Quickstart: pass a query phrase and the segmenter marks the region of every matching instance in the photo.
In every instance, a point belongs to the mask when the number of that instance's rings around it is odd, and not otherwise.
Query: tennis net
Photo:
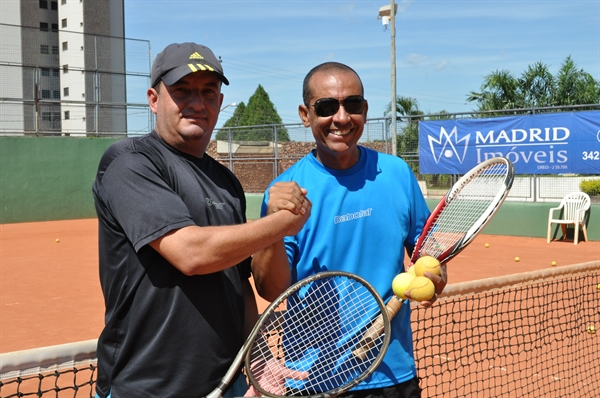
[[[27,397],[95,397],[95,383],[97,372],[96,361],[96,352],[97,340],[89,340],[80,342],[39,348],[0,354],[0,398]]]
[[[418,373],[424,397],[595,397],[600,389],[600,358],[598,354],[600,333],[596,334],[595,328],[600,324],[600,260],[587,263],[451,285],[447,286],[438,303],[429,308],[414,306],[411,320],[414,336]]]
[[[595,396],[600,389],[600,332],[596,333],[595,328],[600,326],[600,260],[577,265],[556,267],[538,271],[449,285],[433,307],[427,309],[413,304],[412,319],[418,373],[424,397],[572,397]],[[97,373],[95,353],[96,341],[90,340],[78,343],[0,354],[0,398],[25,397],[94,397],[95,379]]]

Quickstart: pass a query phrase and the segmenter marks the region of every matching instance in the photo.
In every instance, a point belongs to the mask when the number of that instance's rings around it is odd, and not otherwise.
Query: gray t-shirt
[[[231,225],[245,222],[246,203],[241,184],[228,169],[207,155],[197,158],[182,153],[167,145],[154,131],[145,136],[121,140],[108,148],[101,160],[93,189],[99,224],[100,279],[106,304],[105,325],[98,342],[98,394],[104,398],[112,388],[112,398],[142,396],[203,397],[213,389],[226,371],[243,342],[242,330],[244,309],[241,279],[249,277],[249,259],[236,267],[208,275],[186,276],[170,264],[147,244],[175,229],[193,225],[204,226]]]

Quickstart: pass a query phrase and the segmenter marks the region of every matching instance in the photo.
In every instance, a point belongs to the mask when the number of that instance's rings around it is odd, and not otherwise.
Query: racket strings
[[[465,237],[469,232],[482,226],[486,220],[483,216],[491,212],[494,203],[498,201],[499,194],[505,190],[508,168],[505,163],[496,163],[482,169],[475,173],[456,191],[450,197],[447,205],[440,213],[425,237],[420,252],[421,256],[425,254],[438,258],[444,255]]]
[[[383,346],[383,335],[378,338],[369,349],[364,359],[355,358],[352,354],[363,334],[380,311],[379,304],[368,289],[354,280],[340,276],[336,276],[323,280],[318,280],[292,294],[287,300],[287,310],[274,313],[269,321],[263,325],[250,351],[250,366],[248,370],[251,381],[259,388],[272,395],[283,396],[303,396],[335,390],[351,382],[368,368],[377,356]]]

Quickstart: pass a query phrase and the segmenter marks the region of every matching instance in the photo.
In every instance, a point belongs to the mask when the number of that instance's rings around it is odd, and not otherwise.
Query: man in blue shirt
[[[273,183],[297,184],[308,192],[307,197],[312,202],[312,215],[298,234],[284,238],[288,259],[292,269],[293,282],[322,271],[341,270],[358,274],[370,282],[386,301],[392,296],[392,279],[404,269],[405,250],[410,254],[430,212],[412,171],[402,159],[381,153],[358,145],[367,118],[368,102],[363,98],[364,90],[360,78],[354,70],[340,63],[328,62],[312,69],[305,78],[303,86],[303,105],[299,105],[299,115],[305,127],[311,127],[316,143],[316,148],[276,179]],[[383,363],[369,378],[344,396],[357,397],[421,397],[414,358],[409,302],[406,301],[392,323],[392,340]],[[436,286],[436,292],[440,294],[446,283],[445,268],[442,276],[427,274]],[[263,214],[267,208],[270,191],[266,191]],[[429,307],[435,298],[422,304]]]

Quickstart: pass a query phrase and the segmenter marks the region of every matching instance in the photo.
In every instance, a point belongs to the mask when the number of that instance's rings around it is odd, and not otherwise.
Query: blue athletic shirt
[[[386,302],[392,295],[392,279],[403,270],[405,247],[410,254],[430,212],[413,173],[409,167],[402,159],[359,146],[361,159],[352,167],[345,170],[338,170],[325,167],[316,159],[314,151],[300,160],[272,182],[294,181],[307,190],[312,204],[312,213],[302,230],[295,236],[286,237],[285,242],[294,282],[316,273],[331,270],[341,270],[360,275],[372,284]],[[392,322],[392,339],[387,353],[381,366],[354,390],[388,387],[407,381],[416,376],[413,348],[409,301],[405,301],[400,311]],[[262,215],[266,212],[268,189],[263,200]]]

